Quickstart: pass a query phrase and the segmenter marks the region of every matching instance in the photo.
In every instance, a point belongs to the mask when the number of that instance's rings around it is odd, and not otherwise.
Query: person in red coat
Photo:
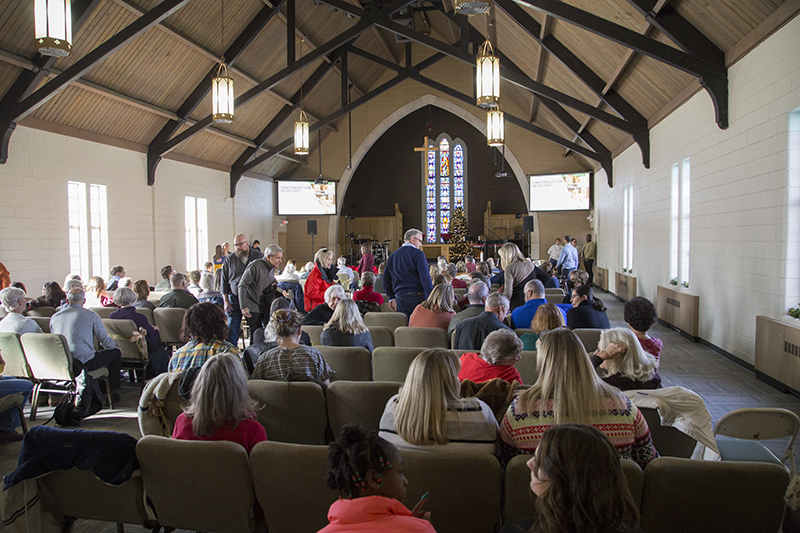
[[[362,243],[360,250],[361,249],[362,256],[358,264],[357,269],[359,275],[363,275],[366,272],[374,273],[374,257],[371,251],[370,245],[366,243]]]
[[[461,369],[458,376],[461,381],[466,379],[479,383],[485,382],[497,378],[501,378],[509,382],[517,381],[522,384],[521,374],[514,366],[520,359],[523,347],[523,343],[512,330],[502,329],[490,333],[482,344],[480,353],[464,353],[461,357]]]
[[[370,271],[366,271],[361,275],[362,289],[354,292],[352,299],[355,301],[363,300],[375,303],[379,305],[383,304],[384,300],[383,296],[381,294],[374,291],[374,285],[376,277],[374,273]]]
[[[315,264],[308,277],[304,286],[304,299],[305,309],[310,311],[320,304],[325,303],[324,295],[326,290],[336,282],[336,268],[332,268],[333,256],[333,252],[325,248],[321,248],[315,255],[314,260]]]

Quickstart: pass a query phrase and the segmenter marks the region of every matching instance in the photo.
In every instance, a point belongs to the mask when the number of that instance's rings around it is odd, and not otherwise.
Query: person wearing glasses
[[[228,319],[228,324],[229,331],[228,340],[232,345],[237,346],[241,327],[242,315],[239,299],[239,284],[247,266],[251,261],[265,257],[262,252],[250,248],[246,235],[240,234],[234,238],[234,246],[235,252],[226,256],[223,265],[220,285],[224,303],[224,309]]]
[[[383,285],[386,293],[389,297],[391,309],[403,313],[409,318],[417,306],[428,298],[433,288],[428,269],[427,259],[421,249],[423,241],[423,234],[420,230],[412,228],[406,231],[404,235],[404,244],[397,250],[389,256],[383,278]]]

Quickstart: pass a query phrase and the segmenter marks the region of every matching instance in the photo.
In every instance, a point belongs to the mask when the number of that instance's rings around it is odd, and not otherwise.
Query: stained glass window
[[[464,195],[463,152],[463,148],[461,144],[456,144],[453,151],[454,173],[454,208],[464,207]]]
[[[426,213],[427,211],[426,224],[427,242],[437,242],[436,205],[436,151],[432,150],[427,153],[427,175],[426,198]]]
[[[440,176],[445,177],[450,175],[450,157],[449,142],[445,139],[441,139],[439,148],[440,166]]]
[[[465,170],[466,148],[459,140],[454,141],[452,147],[450,139],[446,136],[441,136],[438,145],[432,144],[431,149],[423,160],[423,172],[425,176],[425,195],[424,199],[426,240],[430,243],[442,243],[441,234],[449,234],[452,210],[458,207],[465,207],[466,201],[466,179]]]

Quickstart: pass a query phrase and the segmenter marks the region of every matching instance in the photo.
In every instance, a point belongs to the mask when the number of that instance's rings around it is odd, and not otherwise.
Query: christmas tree
[[[453,214],[450,223],[450,243],[451,245],[449,253],[451,262],[457,262],[464,259],[465,256],[471,254],[471,249],[468,242],[469,231],[465,214],[462,207],[458,207]]]

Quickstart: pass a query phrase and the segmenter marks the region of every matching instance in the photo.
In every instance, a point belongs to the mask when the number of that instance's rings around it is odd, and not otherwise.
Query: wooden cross
[[[428,136],[424,136],[424,146],[422,147],[414,147],[414,151],[417,152],[426,152],[435,151],[435,148],[431,147],[429,147],[429,140]]]

